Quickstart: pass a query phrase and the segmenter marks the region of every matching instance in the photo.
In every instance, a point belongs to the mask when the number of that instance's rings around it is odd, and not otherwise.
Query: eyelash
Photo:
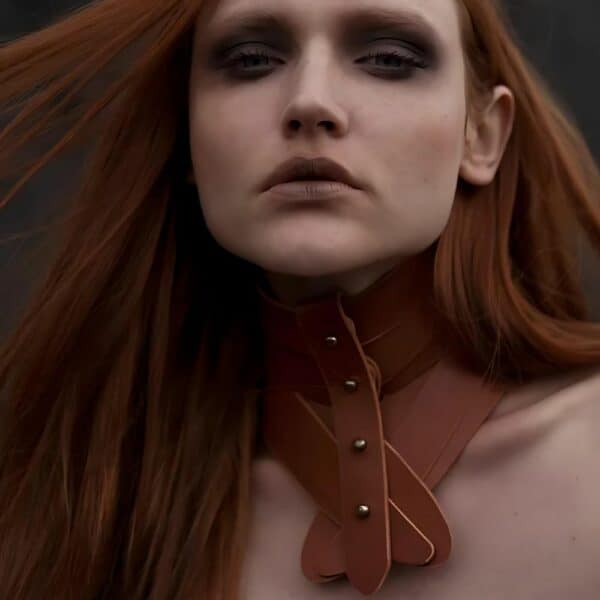
[[[394,69],[391,70],[385,69],[393,78],[406,78],[406,66],[409,71],[408,76],[410,76],[414,70],[418,68],[423,69],[427,68],[427,61],[413,54],[406,54],[394,51],[379,51],[370,53],[361,59],[365,59],[383,57],[391,57],[403,60],[404,67],[396,69],[403,72],[398,75],[394,75]],[[229,68],[229,70],[234,71],[237,64],[241,61],[247,58],[259,58],[257,57],[269,58],[272,56],[259,50],[257,51],[239,51],[234,55],[230,59],[225,66]],[[241,73],[248,73],[247,69]],[[265,74],[259,72],[258,76]]]

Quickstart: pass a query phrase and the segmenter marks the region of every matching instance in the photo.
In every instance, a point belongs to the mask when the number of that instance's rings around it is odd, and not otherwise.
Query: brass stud
[[[358,382],[354,379],[349,379],[345,381],[344,382],[344,387],[345,391],[349,392],[353,392],[357,390],[358,388]]]
[[[338,342],[338,340],[336,336],[327,336],[325,340],[328,346],[336,346]]]
[[[367,446],[367,441],[364,439],[360,438],[353,440],[352,446],[354,450],[361,452],[365,450]]]
[[[362,505],[358,505],[356,509],[356,516],[362,519],[367,518],[370,514],[370,509],[368,505],[360,504]]]

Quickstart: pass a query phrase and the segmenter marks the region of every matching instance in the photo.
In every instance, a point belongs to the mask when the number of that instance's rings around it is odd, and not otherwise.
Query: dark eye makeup
[[[429,65],[427,59],[415,52],[409,50],[397,48],[393,49],[372,51],[355,62],[362,64],[367,64],[373,67],[369,71],[378,76],[389,79],[405,79],[413,76],[416,69],[426,69]],[[220,68],[225,69],[230,77],[246,79],[252,79],[263,76],[274,70],[263,65],[270,60],[282,61],[274,56],[259,49],[250,49],[248,50],[237,50],[224,60]]]
[[[441,63],[445,46],[436,28],[422,14],[411,12],[364,6],[349,11],[341,15],[334,32],[335,41],[344,55],[360,57],[355,63],[363,65],[365,72],[384,78],[406,79],[420,70],[433,69]],[[253,10],[238,12],[223,19],[213,26],[216,35],[208,36],[206,59],[208,68],[226,72],[228,77],[235,79],[263,77],[277,70],[278,66],[262,68],[270,60],[279,64],[284,63],[283,57],[296,56],[300,53],[300,44],[296,35],[296,26],[288,13],[270,9]],[[249,48],[252,44],[270,50],[267,52]],[[387,42],[386,47],[381,47],[382,40]]]

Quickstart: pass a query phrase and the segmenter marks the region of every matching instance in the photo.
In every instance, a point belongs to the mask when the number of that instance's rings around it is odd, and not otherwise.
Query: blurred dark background
[[[561,0],[504,0],[518,42],[532,62],[536,65],[581,128],[597,160],[600,161],[600,82],[598,77],[600,60],[600,0],[578,0],[572,3]],[[51,217],[60,214],[60,197],[68,190],[81,159],[80,153],[74,152],[55,161],[31,181],[0,216],[0,237],[46,225]],[[0,340],[19,317],[33,285],[43,272],[44,264],[31,259],[31,249],[39,245],[41,233],[27,238],[0,245],[0,289],[4,290],[0,297]],[[81,0],[0,0],[0,41],[8,40],[24,33],[43,27],[46,23],[71,9],[87,3]],[[583,281],[594,319],[600,322],[600,268],[597,259],[586,244],[583,248],[581,265]]]

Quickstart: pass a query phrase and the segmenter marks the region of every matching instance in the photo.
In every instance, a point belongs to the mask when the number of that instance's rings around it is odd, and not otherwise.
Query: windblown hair
[[[233,600],[238,597],[249,522],[249,476],[255,445],[263,347],[253,284],[258,269],[220,248],[205,227],[196,189],[184,183],[189,164],[188,83],[195,22],[217,4],[200,0],[97,0],[44,28],[0,46],[0,106],[5,124],[0,133],[0,184],[14,178],[0,205],[7,204],[36,172],[66,149],[98,142],[68,203],[69,212],[59,232],[58,253],[0,354],[0,391],[5,398],[0,413],[0,577],[3,598],[14,600],[68,599]],[[461,341],[480,372],[520,381],[600,363],[600,326],[590,320],[577,272],[573,242],[582,230],[600,251],[600,172],[581,134],[518,48],[506,17],[493,0],[459,0],[470,111],[476,115],[493,84],[505,83],[516,96],[514,128],[494,182],[481,188],[460,181],[449,223],[435,247],[434,292],[451,334]]]

